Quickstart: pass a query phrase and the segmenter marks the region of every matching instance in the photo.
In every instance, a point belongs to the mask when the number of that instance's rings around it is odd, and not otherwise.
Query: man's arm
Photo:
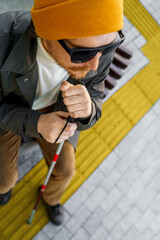
[[[42,113],[42,112],[35,111],[23,106],[14,103],[14,99],[13,97],[13,102],[8,101],[8,100],[3,94],[2,88],[1,85],[1,78],[0,81],[0,128],[4,131],[10,131],[16,134],[21,136],[25,135],[33,137],[40,137],[40,136],[37,130],[37,123],[39,118]]]
[[[0,72],[0,132],[5,131],[10,131],[21,136],[25,135],[35,137],[40,137],[37,131],[37,122],[39,118],[42,113],[32,110],[24,106],[18,101],[15,100],[16,96],[9,97],[5,96],[4,92],[4,88],[3,84],[7,84],[6,81],[2,81],[2,76],[3,72]],[[5,23],[0,26],[0,68],[2,67],[6,59],[10,53],[14,45],[18,39],[27,28],[30,23],[30,15],[29,11],[14,11],[12,12],[0,14],[0,22]],[[14,84],[11,82],[11,87]]]
[[[66,120],[69,115],[68,113],[64,112],[57,112],[46,114],[42,114],[42,112],[34,110],[29,109],[29,108],[8,102],[6,98],[4,97],[1,86],[0,89],[0,130],[13,132],[13,133],[17,135],[23,136],[23,135],[31,137],[39,138],[42,136],[49,142],[54,143],[66,123]],[[62,141],[67,139],[73,135],[77,127],[78,126],[74,123],[68,123],[68,124],[65,130],[58,141],[56,142],[58,143],[62,142]]]

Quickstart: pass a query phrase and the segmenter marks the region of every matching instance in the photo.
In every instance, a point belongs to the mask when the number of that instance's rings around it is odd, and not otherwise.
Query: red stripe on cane
[[[45,190],[46,186],[47,185],[43,185],[41,188],[41,190]]]
[[[53,157],[53,162],[56,162],[58,158],[59,155],[55,154],[54,159]]]
[[[41,190],[38,196],[38,198],[35,205],[33,209],[36,210],[36,209],[41,198],[43,192]]]

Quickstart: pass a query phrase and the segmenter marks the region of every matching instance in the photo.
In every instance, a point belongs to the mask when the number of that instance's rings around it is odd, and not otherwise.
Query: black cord
[[[55,141],[55,143],[58,141],[66,127],[69,122],[73,123],[75,120],[75,119],[69,116],[67,119],[67,121],[65,125],[59,135]]]

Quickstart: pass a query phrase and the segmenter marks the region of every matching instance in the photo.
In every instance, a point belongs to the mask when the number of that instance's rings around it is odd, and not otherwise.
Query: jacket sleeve
[[[12,132],[17,135],[23,136],[23,135],[40,138],[42,136],[38,133],[37,128],[37,123],[39,118],[42,113],[43,112],[36,111],[26,107],[19,105],[17,104],[19,103],[14,103],[7,100],[3,93],[1,85],[1,77],[0,79],[0,132],[4,132],[8,131]]]
[[[19,99],[16,99],[16,95],[11,92],[9,97],[5,94],[3,86],[4,82],[2,82],[2,72],[0,71],[0,134],[7,131],[13,132],[15,134],[22,136],[24,135],[32,137],[41,137],[37,130],[37,123],[40,116],[42,112],[35,111],[26,106],[21,105]],[[0,14],[0,22],[5,23],[0,25],[0,46],[4,46],[0,48],[0,70],[6,59],[10,53],[13,47],[21,36],[29,26],[31,17],[29,11],[14,11],[12,12]],[[11,87],[13,87],[13,83],[11,81]],[[20,21],[21,18],[24,21]]]
[[[94,81],[90,82],[86,85],[86,87],[90,95],[92,102],[92,113],[90,117],[86,119],[79,118],[78,120],[78,124],[77,131],[82,131],[91,128],[98,120],[101,117],[102,103],[104,91],[105,80],[109,72],[109,68],[112,62],[114,57],[114,53],[112,53],[108,59],[104,63],[102,69],[104,70],[101,70]]]

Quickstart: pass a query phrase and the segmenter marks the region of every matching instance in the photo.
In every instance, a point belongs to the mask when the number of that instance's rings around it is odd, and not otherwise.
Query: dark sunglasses
[[[58,40],[58,41],[61,45],[71,57],[71,62],[76,63],[83,63],[89,61],[93,58],[95,57],[98,52],[102,52],[102,56],[103,55],[107,54],[117,49],[120,45],[125,40],[125,36],[123,35],[122,31],[118,31],[118,33],[120,37],[120,39],[115,41],[111,43],[100,47],[92,48],[71,48],[66,44],[64,40]]]

